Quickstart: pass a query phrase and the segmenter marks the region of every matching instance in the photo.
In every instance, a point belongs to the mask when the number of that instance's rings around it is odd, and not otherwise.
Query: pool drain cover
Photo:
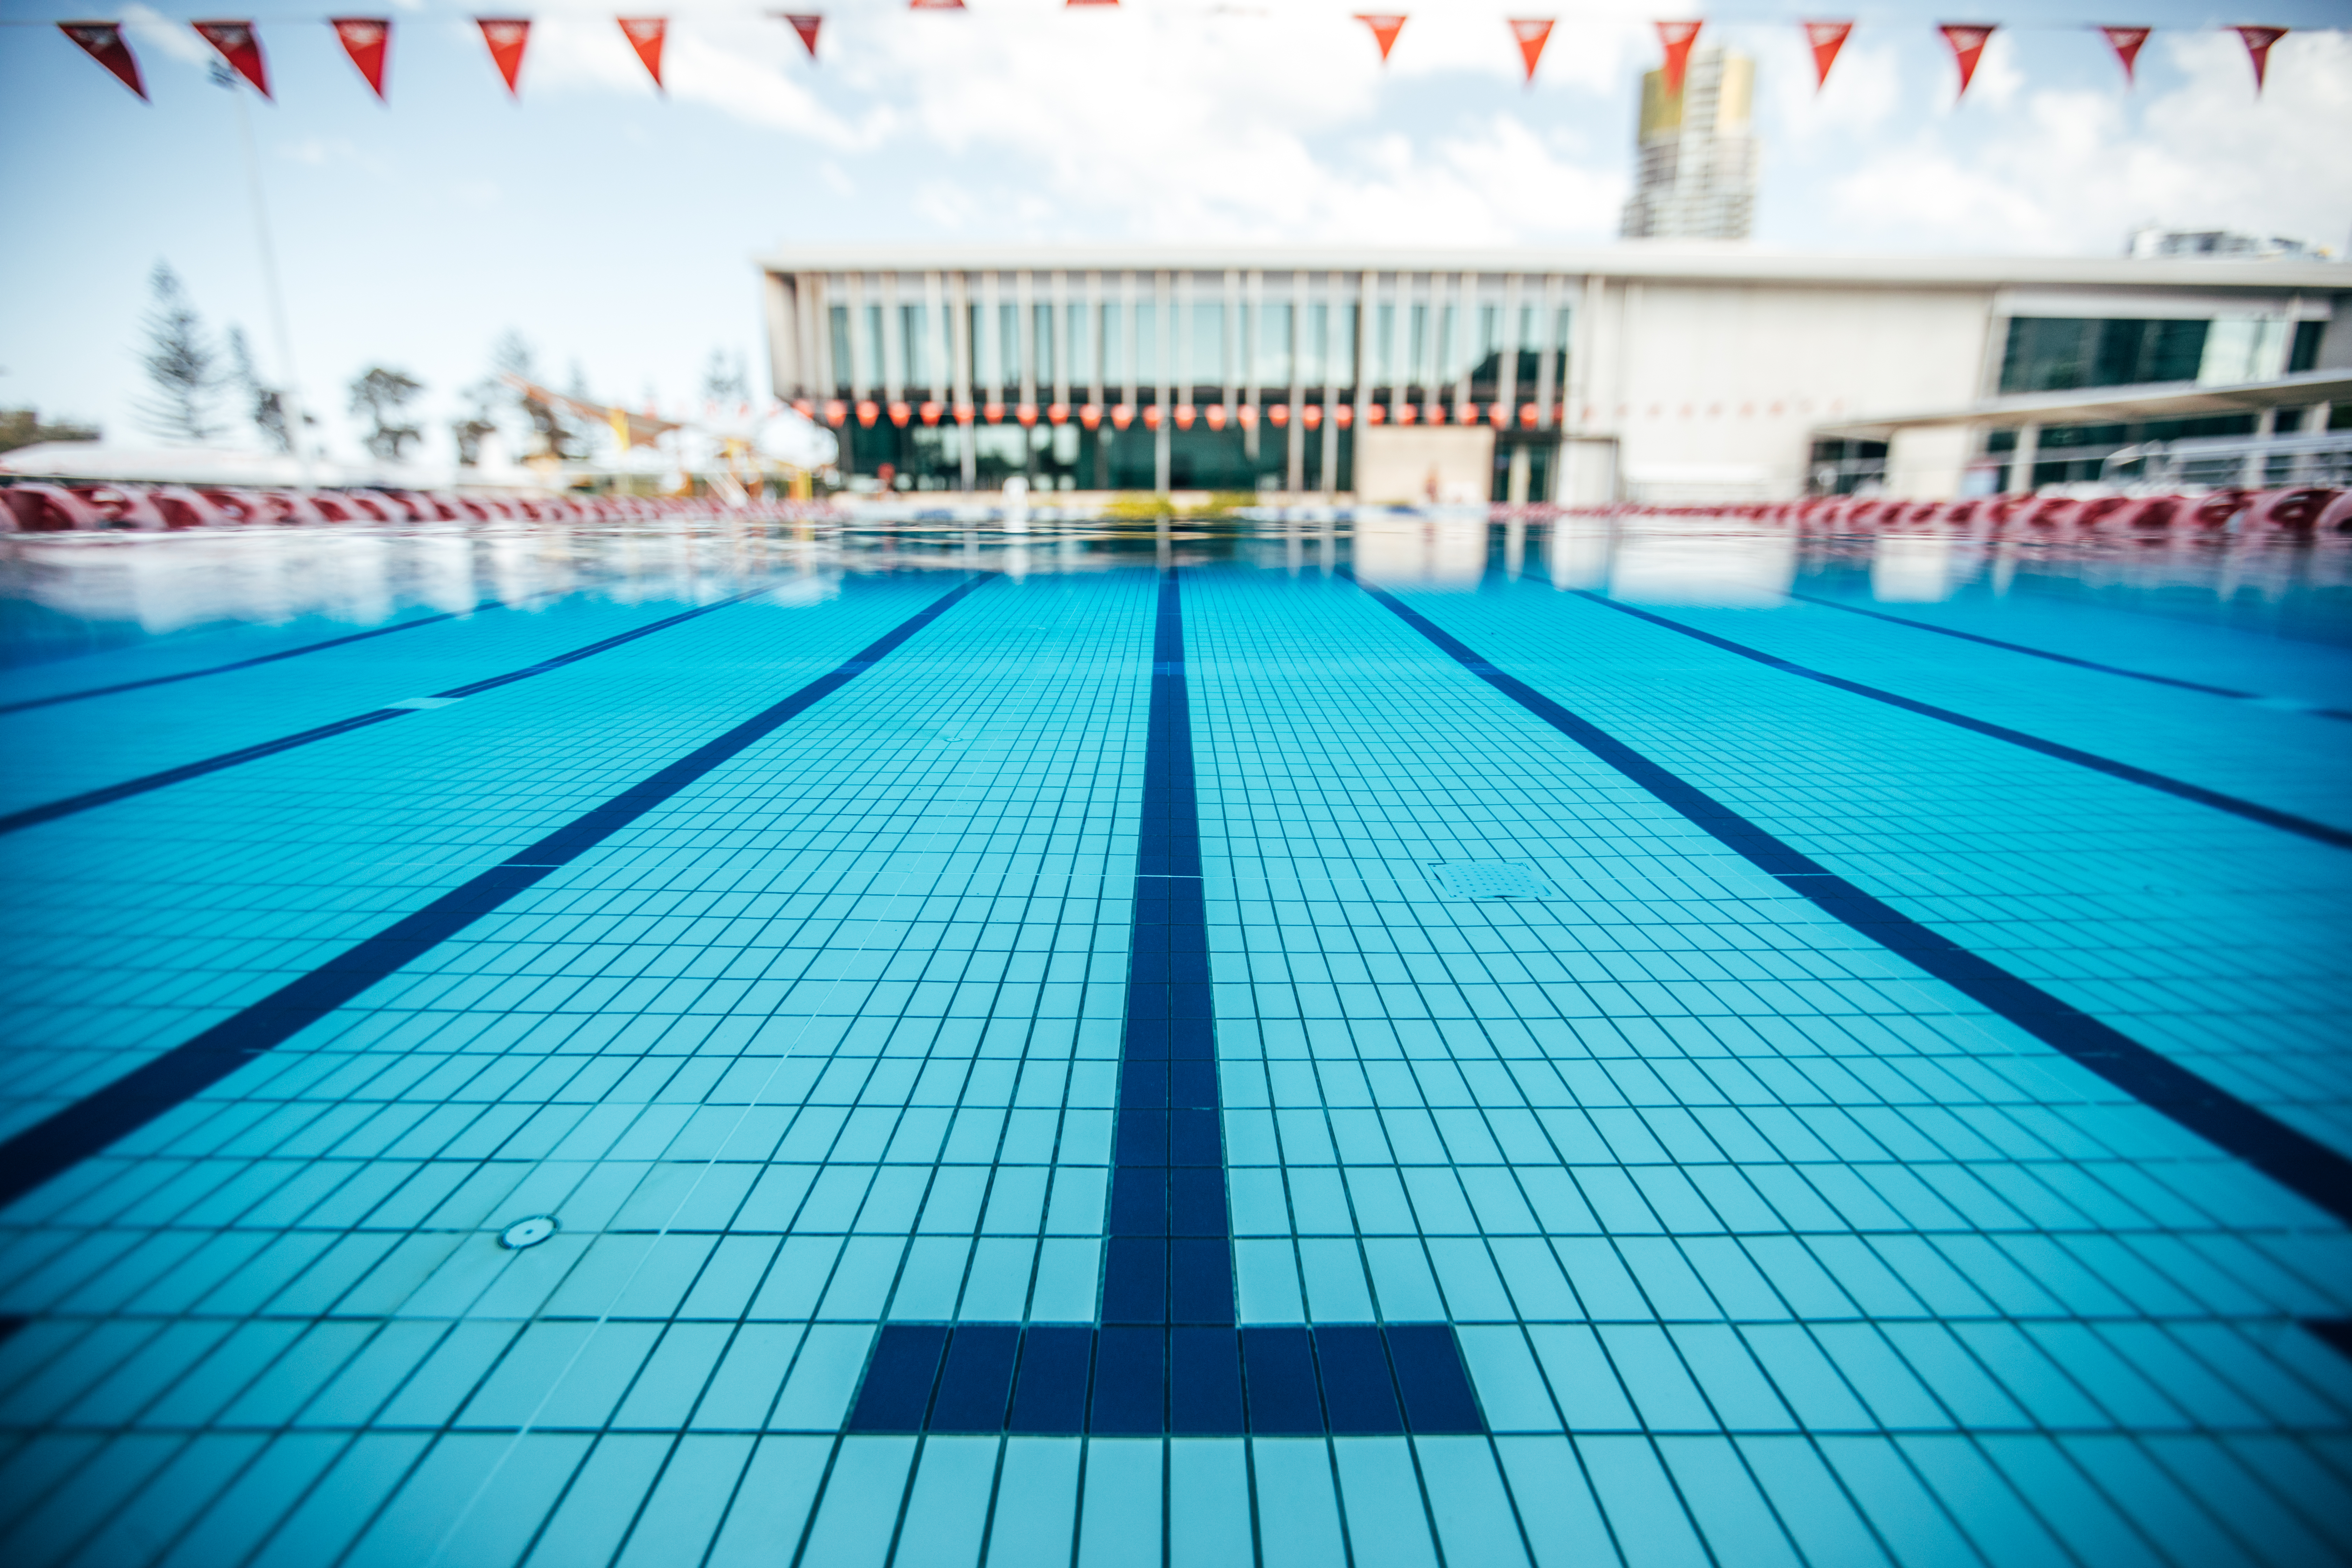
[[[1466,861],[1433,864],[1428,870],[1444,896],[1459,899],[1542,899],[1557,896],[1557,890],[1531,864],[1517,861]]]
[[[554,1217],[541,1215],[520,1220],[506,1228],[500,1235],[500,1244],[507,1248],[520,1250],[538,1245],[555,1235],[559,1227]]]

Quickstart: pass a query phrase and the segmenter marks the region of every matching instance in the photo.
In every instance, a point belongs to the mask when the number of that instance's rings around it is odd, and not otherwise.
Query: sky
[[[242,325],[268,376],[296,379],[330,451],[357,455],[347,386],[371,364],[422,380],[433,458],[447,459],[446,423],[507,331],[531,343],[544,378],[637,406],[693,409],[712,353],[745,360],[755,395],[768,395],[755,257],[792,241],[1206,242],[1583,246],[1612,243],[1630,181],[1639,74],[1659,61],[1654,20],[1705,13],[1605,0],[1418,1],[1385,67],[1368,30],[1341,5],[1151,0],[1066,10],[1055,0],[971,0],[968,12],[914,12],[887,0],[766,0],[781,9],[825,9],[818,62],[759,4],[674,8],[660,94],[607,11],[565,0],[500,8],[536,18],[516,100],[509,98],[469,13],[394,0],[388,104],[378,105],[322,18],[358,6],[282,0],[257,15],[275,100],[211,82],[206,47],[177,12],[97,3],[68,16],[122,18],[153,101],[143,105],[48,24],[69,14],[27,0],[0,0],[0,404],[99,422],[110,438],[137,441],[150,273],[168,262],[215,335]],[[2266,19],[2295,29],[2274,48],[2262,95],[2231,21],[2181,0],[2101,0],[2096,16],[2024,0],[1992,0],[1979,18],[2003,21],[1965,99],[1935,25],[1953,8],[1905,0],[1864,9],[1756,3],[1709,19],[1704,36],[1757,58],[1761,178],[1756,245],[1794,251],[2116,256],[2137,224],[2261,231],[2347,248],[2352,220],[2352,37],[2326,0],[2264,0]],[[240,114],[248,124],[289,326],[280,346],[265,288]],[[1859,19],[1825,89],[1817,90],[1797,18],[1827,14]],[[2088,21],[2154,24],[2134,89]],[[1504,21],[1512,15],[1560,17],[1532,84]]]

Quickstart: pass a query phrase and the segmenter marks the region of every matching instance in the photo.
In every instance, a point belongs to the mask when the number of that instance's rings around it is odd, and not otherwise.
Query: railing
[[[2149,443],[2123,447],[2107,456],[2101,466],[2101,484],[2182,488],[2240,488],[2252,489],[2292,485],[2346,485],[2352,482],[2352,429],[2313,434],[2254,437],[2221,437]]]

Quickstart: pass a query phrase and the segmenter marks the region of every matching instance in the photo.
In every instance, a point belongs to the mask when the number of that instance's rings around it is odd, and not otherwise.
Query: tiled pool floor
[[[2351,630],[2332,546],[1925,552],[1916,539],[1794,546],[1769,531],[1388,522],[844,541],[426,535],[223,547],[177,539],[14,548],[16,662],[1,669],[0,1561],[14,1564],[2292,1564],[2352,1562]],[[268,548],[316,578],[365,543],[366,591],[236,613]],[[210,628],[142,636],[176,548]]]

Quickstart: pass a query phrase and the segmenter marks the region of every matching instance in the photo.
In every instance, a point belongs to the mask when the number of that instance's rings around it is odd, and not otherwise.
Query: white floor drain
[[[519,1250],[533,1247],[553,1237],[559,1229],[558,1222],[551,1216],[541,1215],[526,1218],[508,1226],[500,1235],[500,1244],[507,1248]]]
[[[1532,865],[1518,861],[1466,861],[1436,863],[1428,868],[1433,879],[1446,897],[1460,899],[1545,899],[1558,896],[1557,890]]]

